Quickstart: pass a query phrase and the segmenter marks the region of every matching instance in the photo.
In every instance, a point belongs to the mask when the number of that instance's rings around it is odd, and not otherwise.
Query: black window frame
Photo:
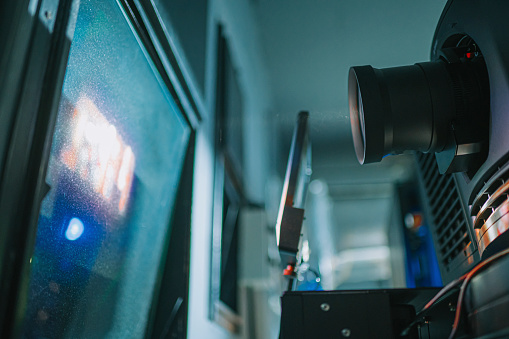
[[[0,4],[0,11],[11,14],[12,19],[2,23],[0,27],[6,34],[1,39],[0,74],[9,81],[4,83],[0,95],[1,106],[0,124],[9,133],[0,143],[0,212],[2,216],[0,223],[0,338],[16,338],[20,336],[30,276],[30,260],[34,248],[40,204],[49,189],[45,180],[60,97],[79,5],[79,0],[22,0]],[[166,36],[154,32],[164,32],[157,11],[149,1],[115,0],[121,6],[150,57],[191,131],[171,220],[167,227],[173,226],[166,239],[152,300],[145,336],[149,338],[161,338],[166,333],[178,338],[185,338],[187,334],[187,314],[189,287],[189,268],[194,155],[196,131],[199,127],[203,110],[200,100],[189,88],[193,86],[183,74],[175,48],[171,48]],[[173,312],[167,313],[168,304]]]
[[[209,318],[233,333],[241,333],[241,321],[238,302],[239,272],[239,254],[238,247],[240,227],[239,226],[241,209],[246,205],[242,174],[242,152],[235,152],[235,148],[242,147],[242,140],[230,140],[231,128],[242,128],[243,100],[238,76],[236,72],[223,26],[219,24],[216,29],[217,47],[215,125],[215,158],[213,204],[213,213],[209,312]],[[237,121],[232,123],[232,114],[236,114]],[[234,107],[232,112],[232,102]]]

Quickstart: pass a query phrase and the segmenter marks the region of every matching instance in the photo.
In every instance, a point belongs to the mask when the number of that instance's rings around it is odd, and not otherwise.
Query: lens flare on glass
[[[81,237],[84,231],[84,225],[82,221],[78,218],[72,218],[69,223],[67,228],[65,232],[65,236],[68,240],[73,241],[74,241]]]

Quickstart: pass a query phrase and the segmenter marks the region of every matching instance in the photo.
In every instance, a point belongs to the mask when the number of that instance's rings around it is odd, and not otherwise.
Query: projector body
[[[450,0],[446,5],[437,27],[432,44],[430,61],[408,66],[376,69],[368,65],[352,67],[349,74],[349,101],[352,132],[356,154],[360,163],[378,162],[387,155],[404,153],[409,150],[416,150],[424,200],[444,281],[448,282],[464,273],[482,259],[509,247],[509,183],[509,136],[505,129],[509,126],[509,23],[505,16],[509,11],[509,1]]]
[[[432,43],[431,60],[435,61],[442,57],[444,48],[449,43],[465,37],[471,38],[479,48],[483,55],[488,75],[489,87],[489,129],[485,161],[476,170],[468,169],[464,172],[453,174],[454,185],[456,186],[464,216],[468,225],[468,235],[470,244],[456,254],[464,263],[457,263],[456,267],[447,267],[446,263],[441,263],[449,273],[451,279],[465,272],[477,262],[479,257],[485,258],[509,247],[506,218],[507,202],[505,182],[509,180],[509,121],[509,22],[505,16],[509,11],[509,1],[452,0],[448,2],[441,17]],[[443,235],[437,236],[439,230],[435,230],[435,245],[445,241],[440,237],[448,237]],[[427,194],[428,207],[434,205]],[[438,161],[441,155],[437,153],[436,157]],[[437,214],[433,219],[441,219]],[[435,221],[435,229],[439,222]]]

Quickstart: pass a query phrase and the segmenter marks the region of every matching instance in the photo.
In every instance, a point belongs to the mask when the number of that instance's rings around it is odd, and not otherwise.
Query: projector
[[[433,38],[430,61],[400,67],[377,69],[370,66],[351,67],[349,74],[349,100],[351,124],[357,158],[361,164],[380,161],[384,156],[416,150],[421,184],[429,222],[434,234],[434,241],[444,281],[450,281],[468,271],[481,260],[489,257],[509,247],[509,200],[509,135],[506,130],[509,126],[509,23],[505,16],[509,11],[509,1],[451,0],[446,5]]]
[[[353,67],[349,70],[348,89],[351,125],[356,155],[361,164],[376,162],[387,156],[413,151],[417,162],[420,189],[428,224],[431,230],[442,278],[446,286],[441,289],[426,288],[342,291],[289,291],[282,296],[281,338],[431,338],[509,338],[509,190],[509,91],[509,21],[506,17],[509,12],[509,0],[448,0],[439,22],[432,43],[430,60],[406,66],[378,69],[368,65]]]

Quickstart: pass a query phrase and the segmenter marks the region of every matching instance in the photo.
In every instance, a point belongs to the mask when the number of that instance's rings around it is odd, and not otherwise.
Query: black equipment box
[[[457,294],[446,297],[430,312],[404,336],[399,335],[416,319],[416,312],[420,311],[428,301],[438,294],[439,288],[419,288],[412,289],[359,290],[351,291],[311,291],[301,292],[297,291],[287,292],[282,296],[282,309],[280,339],[317,338],[375,338],[379,339],[406,338],[410,339],[439,338],[447,338],[451,331],[451,325],[454,319]]]

